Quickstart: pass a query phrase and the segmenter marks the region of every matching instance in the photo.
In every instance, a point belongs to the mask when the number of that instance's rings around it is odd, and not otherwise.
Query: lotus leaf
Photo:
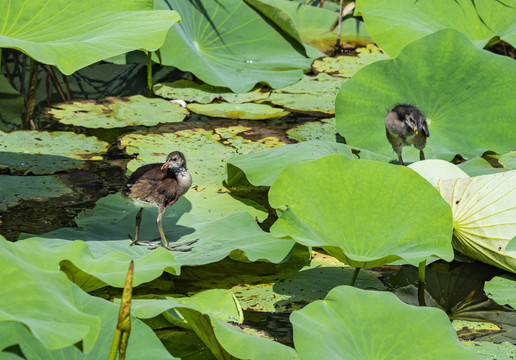
[[[325,57],[314,61],[313,65],[314,72],[319,73],[326,73],[338,77],[350,78],[360,69],[369,64],[382,60],[390,59],[390,57],[385,54],[378,48],[371,44],[369,44],[364,48],[357,49],[358,56]]]
[[[143,125],[148,126],[152,126],[159,123],[176,122],[181,122],[189,112],[178,104],[171,103],[165,100],[156,98],[153,99],[144,97],[140,95],[136,95],[127,99],[111,98],[107,98],[103,104],[98,104],[94,101],[88,100],[80,100],[69,103],[59,104],[48,110],[48,113],[61,123],[92,128],[112,128]]]
[[[38,199],[61,196],[62,195],[69,194],[73,191],[63,183],[58,176],[22,176],[0,175],[0,210],[4,210],[17,204],[22,199]]]
[[[494,357],[498,360],[513,360],[516,356],[516,347],[509,342],[505,342],[497,344],[491,342],[483,341],[470,341],[464,343],[464,345],[480,355],[485,359],[489,359]]]
[[[516,252],[506,250],[507,243],[516,235],[516,206],[516,170],[506,172],[469,178],[452,179],[441,181],[439,189],[443,198],[449,203],[453,211],[454,225],[454,247],[461,252],[470,257],[512,272],[516,272]]]
[[[484,290],[489,297],[501,305],[510,305],[514,309],[516,309],[516,279],[515,275],[511,274],[506,275],[498,276],[485,283]]]
[[[457,166],[449,162],[441,160],[434,159],[430,159],[413,163],[408,166],[422,176],[436,188],[439,190],[441,181],[449,179],[468,178],[469,176],[462,170]]]
[[[479,356],[462,346],[449,322],[448,318],[443,311],[433,308],[412,306],[402,303],[393,293],[362,290],[347,286],[333,288],[323,301],[316,301],[308,305],[303,310],[293,312],[290,318],[293,325],[295,347],[302,359],[341,359],[345,357],[351,359],[405,359],[409,358],[426,359],[479,359]]]
[[[128,2],[123,0],[115,0],[107,2],[100,0],[93,0],[86,2],[78,0],[58,0],[50,2],[43,0],[22,1],[12,0],[2,0],[2,11],[0,21],[3,25],[0,35],[0,47],[13,48],[20,50],[41,63],[57,66],[63,73],[68,75],[86,66],[106,58],[134,50],[142,49],[153,51],[161,47],[169,28],[181,19],[176,11],[153,11],[153,2],[149,0],[136,0]]]
[[[289,166],[276,179],[269,192],[269,202],[276,210],[288,206],[271,228],[271,233],[279,237],[292,238],[303,245],[321,247],[341,261],[354,267],[373,267],[401,260],[410,264],[417,264],[433,255],[448,261],[454,257],[451,245],[452,227],[452,215],[449,205],[440,198],[438,193],[426,180],[407,168],[369,160],[353,161],[342,155],[331,155],[310,162],[300,163]]]
[[[512,152],[507,153],[500,156],[499,161],[505,168],[512,169],[516,169],[516,151],[512,151]]]
[[[472,1],[468,0],[445,1],[437,3],[427,0],[420,1],[404,0],[393,2],[387,2],[380,0],[357,0],[355,14],[363,17],[367,27],[376,43],[390,55],[394,57],[398,55],[406,45],[439,30],[448,28],[460,31],[473,41],[479,47],[489,46],[502,40],[514,46],[516,42],[516,4],[515,0],[503,1],[481,0]]]
[[[282,109],[273,107],[265,104],[259,104],[249,103],[241,104],[219,103],[213,103],[211,104],[191,104],[187,105],[188,110],[200,114],[212,117],[216,117],[234,119],[261,120],[283,117],[290,114],[289,112]]]
[[[504,153],[514,149],[514,140],[512,134],[516,133],[516,103],[506,99],[516,98],[516,82],[506,82],[510,78],[516,78],[516,64],[513,60],[478,49],[462,34],[453,30],[442,30],[406,46],[396,59],[376,62],[365,67],[343,85],[336,99],[336,124],[338,132],[346,138],[348,144],[364,148],[385,155],[394,156],[394,152],[386,138],[384,120],[389,110],[398,104],[409,104],[418,107],[426,117],[430,133],[425,150],[426,157],[450,160],[458,153],[467,159],[481,155],[488,150]],[[404,148],[403,159],[411,161],[418,159],[418,151],[413,148]]]
[[[184,101],[200,103],[204,104],[209,103],[216,99],[222,99],[230,103],[243,103],[263,99],[269,97],[269,91],[262,88],[258,88],[252,91],[245,93],[233,93],[228,88],[216,87],[206,84],[199,84],[190,80],[182,79],[171,83],[156,84],[153,88],[155,94],[167,99],[179,99]]]
[[[70,346],[78,342],[83,342],[85,352],[90,352],[98,338],[100,328],[100,319],[96,316],[85,312],[81,309],[82,297],[90,297],[83,293],[78,295],[76,285],[70,283],[64,274],[56,271],[57,267],[52,270],[43,270],[19,257],[6,246],[0,252],[0,260],[4,268],[0,275],[2,286],[0,297],[0,322],[18,322],[24,324],[30,331],[46,348],[53,350]],[[0,236],[0,243],[5,244],[6,240]]]
[[[317,7],[284,0],[246,0],[247,3],[254,7],[292,37],[296,39],[301,39],[304,43],[314,47],[321,51],[326,51],[332,48],[336,44],[338,29],[335,25],[337,18],[337,12]],[[352,17],[343,18],[341,30],[341,41],[349,43],[366,42],[371,42],[372,40],[365,27],[362,21]]]
[[[196,77],[211,85],[226,87],[235,92],[247,92],[260,82],[269,84],[273,88],[279,88],[295,82],[301,78],[304,69],[309,69],[311,62],[305,55],[301,44],[293,39],[287,39],[285,35],[241,0],[226,0],[202,2],[174,0],[155,0],[156,9],[173,9],[181,13],[181,23],[173,27],[168,33],[166,42],[160,50],[163,64],[177,67],[182,70],[194,73]]]
[[[0,131],[0,169],[9,169],[13,172],[31,172],[35,174],[51,174],[55,172],[73,169],[82,168],[86,166],[85,160],[97,160],[102,159],[102,155],[107,152],[108,143],[95,138],[69,132],[22,131],[15,131],[8,133],[4,133]]]
[[[263,150],[283,144],[278,139],[270,138],[254,142],[237,135],[249,129],[240,125],[227,128],[218,128],[211,131],[200,129],[187,130],[170,133],[153,134],[141,133],[127,134],[120,139],[120,144],[124,147],[126,152],[130,154],[138,153],[138,159],[128,162],[128,169],[132,171],[145,163],[158,162],[163,162],[168,152],[175,150],[180,150],[185,154],[189,171],[192,175],[194,185],[198,185],[202,188],[210,184],[220,184],[224,174],[226,160],[237,154],[243,154],[253,151]],[[156,152],[156,148],[162,148],[163,144],[167,144],[167,149],[163,149],[161,153]]]
[[[354,158],[354,156],[346,145],[336,143],[316,141],[291,144],[258,152],[232,158],[228,161],[226,169],[226,182],[229,187],[234,186],[239,183],[240,179],[245,176],[253,186],[271,186],[283,169],[290,165],[317,159],[324,156],[334,154],[342,154],[350,158]]]
[[[508,170],[503,168],[498,168],[492,167],[488,161],[482,157],[476,157],[462,163],[457,166],[465,171],[469,176],[477,176],[490,174],[502,172]]]
[[[290,139],[295,140],[299,142],[310,141],[322,141],[335,142],[337,134],[335,126],[335,118],[329,118],[327,119],[322,119],[318,121],[304,123],[287,130],[287,135]]]
[[[47,297],[41,298],[39,303],[25,310],[35,314],[39,313],[46,318],[46,325],[45,332],[53,334],[49,329],[56,329],[55,333],[62,336],[73,335],[65,324],[67,314],[64,299],[71,297],[77,309],[86,316],[96,319],[98,329],[100,319],[100,327],[92,348],[87,354],[74,345],[61,349],[51,350],[38,340],[30,333],[28,328],[17,322],[0,322],[0,331],[3,335],[0,341],[0,349],[6,349],[11,346],[18,345],[26,359],[47,359],[51,360],[74,359],[95,360],[105,357],[109,352],[114,331],[117,323],[119,306],[103,299],[87,295],[74,284],[70,283],[62,273],[55,269],[50,272],[43,272],[39,268],[29,276],[39,283],[29,289],[29,294],[18,302],[17,298],[24,295],[20,290],[19,282],[9,293],[9,304],[18,304],[18,308],[27,305],[23,300],[34,297],[40,290],[44,293],[49,290],[56,290],[52,287],[46,290],[52,283],[47,276],[47,273],[53,273],[49,278],[53,278],[58,275],[63,279],[69,289],[66,293],[54,292]],[[155,360],[175,359],[166,350],[152,331],[138,319],[134,318],[130,320],[132,327],[128,347],[128,352],[132,357],[144,359],[148,356]],[[7,359],[8,351],[0,352],[0,358]],[[50,308],[60,307],[54,313],[50,312]],[[19,310],[14,306],[10,306],[12,310]],[[36,322],[35,316],[29,322]],[[12,260],[2,264],[11,264]]]

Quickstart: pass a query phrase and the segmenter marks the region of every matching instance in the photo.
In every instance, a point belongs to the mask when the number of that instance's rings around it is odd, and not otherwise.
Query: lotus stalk
[[[425,278],[426,260],[423,260],[425,261],[420,262],[418,268],[418,301],[420,306],[426,306],[425,299]]]

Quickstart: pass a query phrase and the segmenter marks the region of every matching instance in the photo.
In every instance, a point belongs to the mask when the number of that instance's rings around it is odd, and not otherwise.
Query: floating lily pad
[[[161,47],[169,28],[181,19],[177,11],[153,11],[153,2],[148,0],[140,0],[128,2],[124,0],[116,0],[108,2],[100,0],[93,0],[86,3],[78,0],[66,1],[62,0],[49,3],[44,0],[30,1],[9,1],[1,14],[0,23],[4,24],[0,33],[0,47],[14,48],[20,50],[39,62],[57,66],[64,74],[68,75],[86,66],[106,58],[134,50],[143,49],[153,51]]]
[[[331,155],[312,161],[291,165],[280,174],[269,190],[269,201],[272,207],[285,210],[271,228],[271,233],[278,237],[291,238],[304,245],[321,247],[341,261],[354,267],[373,267],[401,260],[410,264],[417,264],[432,255],[449,261],[454,257],[451,245],[452,227],[452,214],[449,206],[429,183],[408,168],[367,160],[353,161],[342,155]]]
[[[388,55],[384,54],[380,49],[369,43],[365,48],[361,48],[357,49],[358,56],[323,57],[325,58],[315,60],[312,66],[315,73],[325,73],[339,77],[350,78],[360,69],[369,64],[382,60],[391,59]]]
[[[87,166],[85,160],[100,160],[107,151],[109,144],[103,141],[99,141],[96,137],[88,137],[84,135],[65,132],[23,131],[16,131],[8,133],[4,133],[0,131],[0,169],[8,169],[12,172],[31,172],[35,174],[51,174],[55,172],[81,168]]]
[[[250,103],[242,104],[218,103],[214,103],[212,104],[190,104],[186,107],[191,111],[200,114],[212,117],[216,117],[234,119],[261,120],[283,117],[290,114],[290,112],[264,104],[254,104]]]
[[[514,274],[510,274],[495,277],[491,280],[485,283],[484,290],[489,297],[501,305],[508,305],[515,309],[516,309],[516,277]]]
[[[226,171],[226,182],[230,187],[237,185],[243,176],[254,186],[271,186],[281,172],[289,165],[309,161],[333,154],[342,154],[350,158],[355,158],[350,150],[346,145],[336,143],[317,141],[290,144],[275,148],[232,158],[228,161]]]
[[[516,356],[516,346],[515,346],[509,342],[505,342],[497,344],[491,342],[483,341],[474,341],[470,342],[465,342],[464,345],[468,348],[480,355],[482,359],[493,359],[493,357],[497,360],[513,360]]]
[[[18,176],[0,175],[0,210],[4,210],[17,204],[20,200],[33,199],[39,200],[54,197],[58,197],[65,194],[69,194],[73,191],[61,181],[60,177],[54,175],[48,176]]]
[[[218,128],[212,131],[197,129],[180,131],[173,133],[150,134],[142,133],[127,134],[120,139],[120,144],[128,154],[138,153],[138,159],[128,162],[128,170],[133,171],[144,163],[164,162],[167,154],[175,149],[183,152],[187,160],[188,169],[193,178],[193,184],[204,187],[208,184],[220,184],[224,177],[225,163],[229,158],[237,154],[244,154],[254,151],[262,150],[284,144],[277,139],[269,138],[254,142],[237,135],[250,128],[240,126],[225,128]]]
[[[215,87],[208,84],[199,84],[193,81],[185,79],[182,79],[174,82],[154,85],[153,89],[155,94],[167,99],[177,99],[189,102],[193,102],[205,104],[210,103],[216,99],[222,99],[230,103],[242,103],[254,101],[267,98],[271,92],[262,88],[258,88],[252,91],[244,93],[232,93],[229,89],[221,87]]]
[[[24,102],[23,98],[9,83],[6,77],[0,75],[0,131],[10,131],[21,127],[21,116]]]
[[[475,354],[462,346],[449,322],[447,315],[442,311],[434,308],[410,306],[400,301],[393,293],[385,292],[369,291],[347,286],[332,289],[324,301],[315,301],[299,311],[295,311],[290,318],[293,325],[295,348],[303,359],[337,359],[342,354],[354,359],[367,359],[378,358],[401,359],[413,358],[422,359],[480,359]]]
[[[377,62],[369,65],[361,70],[343,85],[336,99],[336,128],[349,144],[395,158],[395,154],[385,135],[385,116],[396,104],[410,104],[418,107],[427,119],[430,134],[424,151],[427,158],[453,159],[457,153],[467,159],[482,155],[485,151],[490,150],[501,153],[513,150],[514,142],[512,134],[516,133],[516,102],[506,101],[510,98],[516,98],[516,82],[506,82],[507,78],[516,78],[516,64],[513,60],[478,49],[462,34],[453,30],[442,30],[407,46],[396,59]],[[403,158],[411,162],[419,158],[419,151],[412,147],[403,149]],[[435,57],[436,52],[444,55]]]
[[[321,119],[321,121],[309,122],[296,126],[292,128],[287,131],[287,136],[291,139],[301,142],[306,141],[324,141],[335,142],[337,133],[335,125],[335,118],[330,118],[328,119]]]
[[[158,9],[173,9],[181,13],[181,23],[173,27],[168,33],[166,42],[160,50],[163,64],[173,66],[185,71],[189,71],[203,81],[212,85],[226,87],[235,92],[245,92],[250,90],[258,83],[267,83],[273,88],[279,88],[295,82],[302,77],[303,69],[309,69],[312,60],[305,55],[302,45],[294,39],[288,37],[241,0],[225,0],[203,3],[201,7],[195,2],[179,0],[157,0],[154,5]]]
[[[159,98],[149,98],[139,95],[124,99],[116,98],[106,98],[105,102],[100,104],[90,100],[80,100],[69,103],[65,103],[56,105],[47,111],[51,115],[57,120],[62,123],[91,128],[112,128],[143,125],[146,126],[152,126],[159,123],[180,122],[188,115],[188,111],[179,105]]]
[[[513,1],[508,2],[485,0],[461,0],[437,3],[422,1],[405,0],[393,2],[386,2],[379,0],[358,0],[356,7],[355,14],[363,17],[369,31],[377,44],[393,57],[397,56],[404,47],[414,41],[442,29],[454,29],[460,31],[473,41],[479,48],[502,40],[514,46],[516,42],[516,12]]]

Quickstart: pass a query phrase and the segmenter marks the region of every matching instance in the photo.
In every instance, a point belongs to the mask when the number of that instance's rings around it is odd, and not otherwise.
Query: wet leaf
[[[216,99],[222,99],[230,103],[242,103],[254,101],[266,98],[268,97],[270,92],[262,88],[258,88],[252,91],[243,93],[235,93],[226,88],[220,87],[215,87],[208,84],[199,84],[193,81],[185,79],[181,79],[174,82],[154,85],[153,89],[155,94],[167,99],[177,99],[189,102],[193,102],[205,104],[210,103]]]
[[[70,132],[21,131],[15,131],[8,133],[4,133],[0,131],[0,169],[8,169],[13,172],[31,172],[35,174],[50,174],[61,171],[72,169],[82,168],[86,166],[85,160],[101,160],[108,148],[108,143],[100,141],[96,138]]]
[[[106,101],[101,104],[90,100],[80,100],[69,103],[58,104],[48,111],[56,120],[64,124],[68,124],[90,128],[117,128],[121,127],[142,125],[147,126],[152,126],[159,123],[180,122],[188,115],[188,111],[178,104],[173,104],[165,100],[156,98],[149,98],[139,95],[124,99],[116,98],[106,98]]]
[[[201,114],[206,116],[223,118],[236,119],[259,120],[282,117],[290,114],[289,112],[282,109],[263,104],[257,104],[249,103],[241,104],[219,103],[214,103],[212,104],[191,104],[187,105],[188,110],[198,114]]]
[[[127,1],[117,0],[106,2],[99,0],[92,0],[87,3],[77,0],[67,1],[61,0],[50,3],[44,0],[26,1],[9,1],[3,3],[6,10],[1,13],[0,22],[4,25],[0,35],[0,47],[15,48],[20,50],[41,63],[57,66],[64,74],[68,75],[88,65],[106,58],[131,51],[141,49],[153,51],[160,48],[170,27],[180,20],[179,13],[171,11],[153,11],[152,1],[146,0]]]

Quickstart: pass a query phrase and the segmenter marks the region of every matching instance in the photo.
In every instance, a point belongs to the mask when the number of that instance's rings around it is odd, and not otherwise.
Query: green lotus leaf
[[[272,21],[279,27],[291,36],[297,40],[301,39],[304,43],[314,47],[321,51],[328,51],[336,44],[338,29],[335,25],[337,18],[337,12],[326,9],[290,1],[282,0],[246,0],[246,2],[255,8]],[[362,21],[352,17],[347,17],[343,19],[341,29],[341,42],[356,43],[373,42]]]
[[[359,15],[364,18],[367,28],[378,45],[393,57],[397,56],[406,45],[423,37],[442,29],[454,29],[460,31],[473,41],[479,47],[487,46],[502,40],[514,46],[516,42],[516,5],[515,1],[467,0],[461,0],[437,3],[429,1],[417,1],[405,0],[393,2],[386,2],[379,0],[358,0],[356,6],[355,15]]]
[[[293,325],[295,347],[302,359],[341,359],[344,353],[348,359],[371,359],[375,358],[396,359],[462,359],[466,360],[479,359],[478,355],[462,346],[445,313],[435,308],[410,306],[400,301],[393,293],[385,292],[369,291],[347,286],[340,286],[332,290],[323,301],[316,301],[308,305],[303,310],[293,312],[290,318]]]
[[[271,186],[280,173],[289,165],[309,161],[333,154],[342,154],[350,158],[354,158],[354,156],[346,145],[336,143],[317,141],[290,144],[258,152],[232,158],[227,162],[226,173],[226,184],[231,187],[237,185],[244,176],[253,186]]]
[[[166,42],[160,50],[163,64],[174,66],[184,71],[189,71],[203,81],[212,85],[226,87],[235,92],[247,92],[260,82],[269,84],[273,88],[279,88],[295,82],[301,78],[304,69],[310,69],[311,59],[306,57],[301,44],[293,39],[287,39],[284,33],[280,31],[247,5],[244,1],[232,0],[211,1],[199,3],[190,1],[168,0],[157,0],[154,5],[158,9],[173,9],[181,13],[181,23],[173,27],[168,33]]]
[[[452,179],[441,181],[439,190],[443,198],[450,204],[453,214],[454,239],[453,244],[457,250],[472,258],[501,268],[511,272],[516,272],[516,252],[506,250],[507,243],[516,235],[516,209],[514,205],[516,201],[516,170],[506,172],[469,178]]]
[[[3,246],[9,246],[21,257],[29,257],[46,269],[55,269],[58,265],[84,290],[89,291],[108,285],[122,288],[125,282],[126,270],[131,259],[135,261],[134,286],[150,281],[160,276],[164,271],[179,276],[181,266],[203,265],[219,261],[229,256],[233,259],[247,261],[263,261],[279,263],[288,257],[295,243],[275,238],[260,229],[253,216],[263,219],[268,215],[255,204],[258,209],[240,202],[226,193],[219,194],[218,198],[205,197],[203,192],[190,191],[163,215],[163,226],[169,242],[180,242],[198,239],[189,253],[170,252],[162,248],[150,251],[146,246],[129,246],[130,242],[128,234],[134,234],[135,216],[139,208],[119,194],[111,195],[100,200],[92,211],[83,215],[77,219],[78,228],[65,228],[40,235],[22,235],[23,240],[12,244],[5,242]],[[159,236],[156,227],[157,209],[149,209],[143,212],[140,235],[143,240],[155,239]],[[216,192],[208,190],[208,195]],[[248,210],[252,214],[241,211]]]
[[[181,19],[176,11],[153,11],[153,2],[149,0],[137,0],[129,2],[123,0],[105,1],[93,0],[86,3],[78,0],[67,1],[63,0],[54,1],[50,3],[44,0],[22,1],[4,0],[0,23],[4,24],[0,33],[0,47],[13,48],[20,50],[41,63],[57,66],[64,74],[68,75],[88,65],[106,58],[138,49],[153,51],[161,47],[169,28]]]
[[[158,134],[146,133],[136,133],[124,135],[119,141],[120,145],[124,148],[126,153],[131,154],[139,153],[138,159],[132,160],[127,164],[128,170],[133,171],[146,163],[163,162],[169,152],[180,149],[185,155],[189,171],[192,175],[194,184],[203,188],[210,184],[220,184],[224,177],[225,161],[236,154],[244,154],[284,144],[277,139],[269,138],[259,141],[252,141],[237,135],[251,128],[240,126],[235,126],[227,128],[217,128],[213,130],[198,129],[178,131],[173,133],[163,132]],[[167,145],[165,149],[162,144]],[[161,148],[161,152],[156,151]]]
[[[396,104],[409,104],[418,107],[427,119],[430,135],[427,141],[425,151],[426,158],[436,158],[451,160],[458,153],[467,159],[482,155],[487,149],[501,153],[513,150],[514,144],[512,134],[516,133],[516,103],[505,99],[516,98],[516,83],[505,80],[516,77],[516,64],[513,60],[478,49],[462,34],[453,30],[442,30],[407,46],[396,59],[376,62],[365,67],[343,85],[336,99],[336,124],[338,132],[345,137],[349,144],[394,157],[394,152],[385,135],[385,116]],[[403,155],[405,160],[413,161],[419,158],[417,148],[404,148]],[[435,58],[436,53],[442,54]]]
[[[338,77],[350,78],[360,69],[369,64],[382,60],[390,59],[390,57],[382,52],[379,48],[369,43],[365,48],[356,49],[358,56],[325,57],[314,61],[313,65],[314,72],[319,73],[326,73]]]
[[[269,201],[272,207],[279,209],[288,206],[270,230],[275,236],[291,238],[304,245],[321,247],[341,261],[354,267],[373,267],[401,260],[410,264],[417,264],[433,255],[448,261],[454,257],[451,245],[452,229],[452,216],[450,208],[429,183],[413,171],[407,168],[369,160],[352,161],[344,155],[331,155],[313,161],[291,165],[281,173],[270,188]]]
[[[475,157],[460,164],[457,166],[464,171],[470,176],[477,176],[498,173],[503,172],[508,170],[503,168],[494,167],[485,159],[482,157]]]
[[[299,94],[277,93],[272,93],[267,100],[268,101],[275,105],[281,106],[287,110],[312,116],[326,117],[330,117],[334,115],[334,96],[323,96],[316,94]]]
[[[159,123],[176,122],[180,122],[188,115],[188,111],[178,104],[171,103],[165,100],[156,98],[147,98],[141,95],[137,95],[126,99],[114,98],[107,98],[105,102],[101,104],[91,100],[80,100],[56,105],[46,112],[52,116],[58,121],[62,123],[91,128],[114,128],[143,125],[146,126],[153,126]]]
[[[516,309],[516,279],[515,275],[511,274],[506,275],[498,276],[485,283],[484,290],[489,297],[501,305],[510,305],[514,309]]]
[[[226,322],[243,323],[243,315],[241,307],[230,290],[222,289],[210,289],[196,294],[190,297],[173,298],[169,297],[163,299],[149,300],[133,299],[131,305],[135,316],[142,319],[148,319],[163,313],[167,319],[173,324],[179,326],[185,326],[184,320],[178,311],[174,310],[178,308],[185,308],[193,309]]]
[[[511,152],[504,154],[501,155],[499,159],[500,164],[502,164],[505,168],[512,169],[516,169],[516,151],[511,151]]]
[[[211,102],[216,99],[222,99],[230,103],[242,103],[254,101],[266,98],[269,96],[269,91],[262,88],[258,88],[252,91],[244,93],[232,93],[229,89],[220,87],[215,87],[208,84],[199,84],[193,81],[185,79],[181,79],[174,82],[154,85],[153,89],[155,94],[167,99],[178,99],[189,102],[193,102],[205,104]]]
[[[201,114],[206,116],[223,118],[236,119],[259,120],[282,117],[290,114],[290,112],[264,104],[245,103],[243,104],[219,103],[213,103],[211,104],[191,104],[187,105],[188,110],[198,114]]]
[[[6,77],[0,75],[0,131],[10,131],[20,127],[21,121],[21,116],[24,102],[23,97],[9,83]]]
[[[69,194],[73,191],[62,182],[59,176],[52,175],[50,176],[22,176],[0,175],[0,210],[4,210],[17,204],[20,200],[31,199],[43,199],[53,197],[57,197],[63,195]]]
[[[82,168],[87,165],[85,160],[100,160],[107,151],[109,144],[96,138],[70,132],[21,131],[15,131],[8,133],[0,132],[0,169],[8,169],[12,172],[31,172],[35,174],[50,174],[61,171],[72,169]]]
[[[87,295],[74,284],[67,280],[63,273],[56,268],[51,271],[43,271],[39,268],[24,265],[20,272],[24,273],[30,269],[36,270],[27,275],[32,279],[28,284],[35,284],[29,289],[23,289],[23,284],[20,288],[20,277],[11,277],[10,281],[1,283],[5,286],[15,283],[15,287],[9,290],[9,300],[2,303],[9,304],[9,313],[24,311],[32,316],[27,322],[36,323],[38,315],[44,318],[46,336],[73,336],[74,334],[66,323],[73,320],[77,317],[66,318],[70,313],[64,299],[70,299],[75,307],[87,318],[95,319],[94,328],[99,333],[90,350],[82,352],[74,343],[62,349],[51,350],[45,343],[40,341],[31,333],[32,329],[14,321],[0,322],[0,331],[3,335],[0,340],[0,349],[7,349],[12,346],[18,345],[26,359],[47,359],[51,360],[74,359],[94,360],[105,357],[109,352],[114,331],[118,318],[119,306],[103,299]],[[128,353],[135,358],[143,359],[149,356],[153,359],[176,359],[169,354],[149,327],[136,318],[131,318],[131,336],[128,343]],[[66,286],[67,292],[56,291],[49,294],[47,292],[56,290],[53,285],[55,278],[61,278]],[[38,303],[29,307],[27,303],[27,299],[34,301],[40,299]],[[9,352],[0,352],[0,358],[4,359]],[[14,263],[12,259],[2,263],[6,265]],[[77,322],[71,325],[77,327],[82,324]]]
[[[513,344],[509,342],[505,342],[498,344],[486,341],[470,341],[463,343],[466,347],[479,354],[484,359],[492,359],[493,357],[499,360],[511,360],[516,357],[516,348]]]
[[[513,251],[516,250],[516,236],[510,241],[509,242],[506,247],[506,251],[507,250]]]
[[[15,255],[8,247],[4,247],[0,253],[0,260],[4,267],[0,275],[2,290],[0,297],[0,322],[18,322],[24,324],[35,338],[39,340],[46,348],[53,350],[69,346],[81,341],[83,342],[85,352],[89,352],[98,338],[100,327],[100,322],[97,316],[86,313],[81,310],[81,299],[71,294],[76,290],[75,285],[71,284],[63,273],[56,271],[57,267],[52,270],[43,270]],[[4,244],[8,241],[0,236],[0,243]]]
[[[321,121],[307,122],[287,130],[287,136],[291,139],[299,142],[312,141],[322,141],[335,142],[337,135],[334,118],[329,118],[319,120]]]

